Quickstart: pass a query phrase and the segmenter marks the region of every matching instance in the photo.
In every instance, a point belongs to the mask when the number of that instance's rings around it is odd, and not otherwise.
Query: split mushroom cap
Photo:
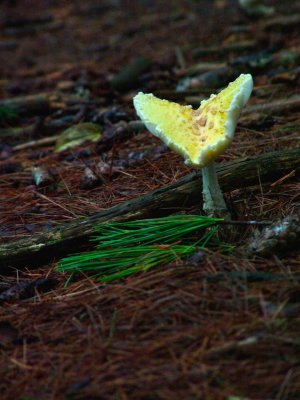
[[[211,163],[217,156],[225,151],[229,146],[233,138],[237,122],[242,109],[249,99],[253,86],[252,76],[249,74],[241,74],[235,81],[231,83],[217,95],[211,95],[208,100],[203,100],[200,106],[197,110],[193,110],[191,106],[183,106],[176,103],[160,99],[151,94],[138,93],[134,98],[134,106],[138,115],[143,121],[150,132],[161,139],[165,143],[185,158],[186,164],[201,168]]]

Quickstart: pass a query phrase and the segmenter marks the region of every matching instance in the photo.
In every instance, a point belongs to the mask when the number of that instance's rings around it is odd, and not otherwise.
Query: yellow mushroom
[[[138,93],[134,98],[134,106],[138,115],[143,121],[150,132],[161,139],[166,144],[184,157],[186,164],[191,165],[197,168],[202,168],[204,209],[209,215],[223,215],[227,213],[227,208],[217,180],[214,163],[214,159],[228,148],[233,138],[238,118],[242,109],[249,99],[253,86],[252,76],[248,74],[242,74],[217,95],[213,95],[207,100],[202,101],[200,107],[194,111],[191,106],[183,106],[176,103],[160,99],[151,94]]]

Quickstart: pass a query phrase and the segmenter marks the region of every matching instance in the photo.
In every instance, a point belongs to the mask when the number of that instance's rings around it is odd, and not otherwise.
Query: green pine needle
[[[179,260],[192,255],[199,249],[204,249],[210,244],[219,244],[217,237],[218,224],[224,219],[213,218],[196,215],[177,215],[167,217],[126,222],[113,222],[100,225],[95,227],[96,236],[91,239],[96,243],[94,250],[64,258],[58,263],[57,270],[70,273],[79,272],[90,272],[102,282],[112,281],[140,271],[144,271],[154,267]]]

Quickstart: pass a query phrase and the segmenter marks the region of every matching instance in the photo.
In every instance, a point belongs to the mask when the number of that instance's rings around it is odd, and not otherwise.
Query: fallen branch
[[[196,48],[192,50],[192,54],[195,58],[209,55],[214,54],[222,54],[226,53],[235,52],[239,53],[243,51],[249,51],[254,49],[257,45],[256,41],[252,40],[247,40],[239,42],[238,42],[221,45],[215,45],[208,47],[202,47]]]
[[[16,97],[10,99],[2,100],[0,102],[0,107],[6,107],[11,108],[21,114],[29,114],[49,112],[50,108],[50,100],[51,94],[38,94],[36,95],[31,95]]]
[[[53,135],[55,136],[47,137],[43,138],[29,141],[30,142],[22,143],[13,147],[14,152],[15,151],[18,151],[26,149],[32,149],[37,147],[53,145],[55,144],[60,135]]]
[[[67,224],[63,224],[59,227],[50,231],[0,246],[0,268],[2,273],[8,267],[39,265],[79,250],[80,245],[88,245],[90,236],[94,234],[94,225],[109,221],[116,221],[142,218],[164,214],[170,214],[174,209],[174,205],[178,210],[178,205],[184,206],[194,204],[200,204],[202,195],[201,171],[195,171],[174,183],[158,189],[136,199],[131,200],[83,219],[79,219]],[[239,188],[251,186],[276,180],[293,170],[299,173],[300,167],[300,146],[298,148],[268,153],[254,158],[244,158],[221,164],[217,169],[220,185],[225,192]]]
[[[288,30],[289,31],[293,28],[298,28],[300,23],[300,14],[294,14],[292,15],[287,15],[271,18],[273,19],[267,19],[263,22],[261,26],[263,30],[267,31],[276,30],[276,29],[280,31],[284,30]]]
[[[272,115],[280,113],[281,114],[295,110],[298,110],[300,107],[300,95],[296,95],[286,99],[282,99],[271,102],[260,104],[253,105],[245,108],[242,115],[248,115],[254,113],[264,114],[268,114]]]
[[[280,115],[294,111],[300,109],[300,98],[299,94],[294,96],[286,99],[282,99],[271,102],[257,104],[250,106],[245,107],[241,114],[241,117],[239,121],[240,124],[244,124],[244,121],[250,118],[253,123],[254,120],[258,120],[267,115],[273,116],[276,115]],[[190,99],[185,98],[186,102],[191,104],[194,106],[199,106],[204,97],[200,96],[192,96],[188,98]]]

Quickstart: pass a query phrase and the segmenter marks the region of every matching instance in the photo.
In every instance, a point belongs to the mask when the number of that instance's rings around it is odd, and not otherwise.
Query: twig
[[[59,137],[59,135],[54,135],[56,136],[52,136],[39,139],[30,141],[25,143],[20,144],[13,147],[14,152],[15,151],[18,151],[30,148],[34,148],[42,146],[46,146],[54,144]]]
[[[294,27],[298,28],[300,24],[300,14],[290,14],[292,15],[288,15],[277,17],[273,17],[275,18],[265,20],[262,25],[262,29],[268,31],[276,29],[280,30],[284,29],[284,28],[289,30],[293,27]]]
[[[239,341],[230,341],[222,345],[214,347],[206,351],[204,351],[203,356],[209,357],[210,356],[214,356],[220,354],[237,351],[252,346],[256,344],[263,339],[261,338],[263,337],[256,335],[258,336],[251,336]]]
[[[178,64],[181,70],[184,70],[186,67],[186,61],[181,48],[178,46],[176,46],[174,50],[177,61]]]
[[[252,40],[244,40],[246,41],[237,42],[223,45],[223,46],[216,45],[216,46],[205,47],[201,47],[197,48],[192,51],[192,56],[197,57],[214,54],[222,54],[232,52],[234,51],[239,53],[243,51],[247,51],[255,49],[257,45],[256,41]]]
[[[177,75],[186,76],[192,76],[194,75],[212,71],[227,67],[226,66],[226,63],[222,62],[201,62],[181,70],[177,72]]]
[[[255,105],[244,108],[246,109],[242,112],[242,116],[243,116],[255,113],[264,114],[268,114],[273,115],[275,114],[288,112],[299,109],[300,107],[300,95],[296,95],[290,98],[278,100],[272,102],[260,104]]]
[[[218,224],[223,225],[239,225],[244,226],[242,225],[251,226],[268,226],[272,224],[272,222],[268,221],[253,221],[255,220],[247,221],[237,221],[229,220],[225,220],[223,221],[219,221]]]

